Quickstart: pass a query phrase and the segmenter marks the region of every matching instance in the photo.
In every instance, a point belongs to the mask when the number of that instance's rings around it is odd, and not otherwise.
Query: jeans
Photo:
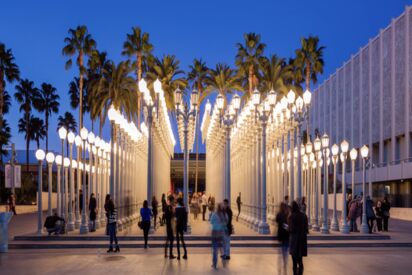
[[[148,236],[148,235],[150,228],[150,221],[142,221],[142,224],[144,236],[144,247],[147,248]]]
[[[224,237],[224,255],[226,256],[230,256],[230,244],[231,236],[229,234],[225,234]]]
[[[351,218],[350,220],[350,224],[351,232],[355,232],[358,231],[357,227],[356,218]]]
[[[372,232],[372,230],[374,222],[374,218],[367,218],[367,221],[370,235]]]
[[[116,223],[110,223],[108,224],[108,228],[109,234],[110,244],[109,248],[112,249],[113,247],[113,241],[115,244],[117,248],[118,246],[118,240],[116,234]]]
[[[382,231],[382,218],[377,218],[376,223],[377,223],[377,227],[379,232]]]
[[[171,228],[167,228],[167,236],[165,246],[165,258],[167,255],[167,249],[169,246],[169,256],[172,256],[173,254],[173,245],[174,241],[173,230]]]
[[[223,255],[223,232],[216,231],[212,231],[212,243],[213,261],[213,266],[216,268],[217,265],[218,253],[219,248],[221,251],[221,255]]]
[[[388,229],[388,223],[389,217],[383,217],[383,231],[386,231],[387,233]]]
[[[304,268],[303,263],[303,259],[302,257],[298,257],[292,256],[293,264],[293,274],[296,275],[302,275],[303,273]]]
[[[281,269],[283,269],[283,273],[286,274],[287,267],[288,261],[289,243],[290,242],[284,241],[281,244],[280,248],[281,252],[281,255],[279,255],[278,272],[278,274],[282,274]]]
[[[205,220],[206,208],[207,206],[206,205],[202,205],[202,218],[204,222]]]
[[[180,257],[180,241],[181,241],[183,246],[184,252],[184,256],[187,256],[187,252],[186,247],[184,240],[184,234],[183,230],[177,230],[176,233],[177,249],[178,253],[178,257]]]

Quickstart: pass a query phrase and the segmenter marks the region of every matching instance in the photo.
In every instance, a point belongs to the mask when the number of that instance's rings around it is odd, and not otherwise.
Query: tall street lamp
[[[80,136],[78,135],[77,134],[75,138],[76,152],[77,163],[76,168],[76,184],[75,205],[75,229],[79,229],[81,224],[80,205],[80,193],[79,195],[81,180],[81,162],[80,149],[82,144],[82,140]]]
[[[64,217],[65,212],[64,211],[65,207],[64,204],[64,200],[63,198],[65,194],[64,185],[64,165],[62,165],[61,168],[61,192],[60,196],[61,196],[60,202],[61,204],[61,210],[62,212],[58,214],[61,215],[66,219],[68,217]],[[63,126],[59,128],[58,133],[59,137],[61,141],[61,148],[62,164],[65,164],[63,163],[64,159],[64,142],[66,138],[67,134],[67,131]]]
[[[40,236],[43,232],[42,213],[42,167],[43,161],[45,158],[45,153],[42,149],[38,149],[35,154],[36,158],[38,161],[38,232],[37,232]]]
[[[316,176],[313,184],[314,194],[314,220],[312,224],[312,230],[316,231],[320,231],[319,224],[319,197],[318,193],[319,185],[318,183],[321,176],[319,172],[319,167],[321,167],[320,163],[321,159],[321,145],[322,147],[321,141],[318,136],[314,141],[314,148],[316,160],[315,160],[317,165],[316,168],[316,172],[315,170]]]
[[[64,180],[65,178],[64,185],[64,197],[63,202],[64,208],[63,206],[64,212],[64,217],[68,218],[68,203],[69,205],[68,196],[68,169],[70,165],[70,161],[69,158],[65,157],[63,160],[64,174]]]
[[[324,164],[323,191],[323,224],[321,229],[321,233],[326,234],[330,233],[329,232],[328,223],[328,156],[329,138],[327,134],[325,133],[322,137],[321,141],[322,145],[323,153]]]
[[[367,201],[366,190],[366,164],[366,160],[368,157],[369,153],[369,149],[365,144],[360,150],[362,158],[363,165],[362,182],[363,201],[362,208],[362,216],[361,233],[365,234],[369,232],[368,221],[367,223],[366,206]]]
[[[86,198],[87,194],[86,190],[86,176],[87,172],[85,167],[86,163],[86,142],[88,135],[88,131],[87,129],[83,127],[80,132],[80,136],[83,142],[83,171],[83,180],[82,191],[83,189],[82,217],[80,229],[80,234],[86,234],[89,232],[89,228],[87,220],[86,207],[87,209],[86,202]]]
[[[111,105],[108,112],[108,117],[110,121],[111,127],[111,132],[110,153],[110,164],[111,170],[109,184],[109,193],[113,200],[114,194],[114,189],[115,169],[114,171],[115,163],[115,155],[114,157],[115,152],[115,148],[116,130],[115,122],[118,115],[118,111],[115,109],[113,105]]]
[[[55,159],[55,157],[53,153],[52,152],[48,152],[46,155],[46,159],[48,166],[48,216],[52,216],[52,166]]]
[[[340,145],[341,147],[341,153],[340,157],[342,165],[342,220],[341,233],[348,234],[350,230],[349,226],[347,223],[347,217],[346,196],[346,184],[345,180],[346,170],[346,163],[347,155],[349,148],[349,143],[345,140],[343,140]]]
[[[350,152],[351,165],[352,171],[351,177],[352,195],[352,199],[355,199],[355,162],[357,158],[358,152],[354,147]]]
[[[55,158],[55,160],[57,167],[57,197],[56,201],[57,205],[57,212],[60,217],[62,215],[61,202],[62,197],[61,196],[61,169],[63,162],[62,156],[61,155],[57,155]]]
[[[189,108],[188,104],[183,103],[182,96],[182,92],[180,89],[176,89],[174,93],[176,108],[176,112],[177,120],[183,122],[184,147],[184,186],[183,184],[184,202],[185,206],[189,209],[188,204],[188,154],[188,145],[189,123],[192,122],[192,123],[196,120],[197,112],[198,94],[196,90],[193,90],[191,94],[191,100],[190,98],[192,108]],[[187,231],[190,235],[191,231],[191,227],[188,221]]]
[[[73,214],[73,209],[74,193],[74,176],[72,164],[73,162],[73,154],[72,150],[74,141],[75,141],[75,137],[74,133],[70,131],[67,136],[67,137],[69,144],[69,158],[70,163],[69,168],[70,169],[69,174],[69,194],[68,219],[67,230],[72,232],[75,228],[75,224]]]
[[[334,203],[333,214],[333,218],[331,226],[331,230],[334,231],[339,231],[339,225],[337,217],[337,207],[336,180],[336,169],[338,161],[339,150],[339,146],[336,144],[334,144],[331,149],[332,153],[333,171],[333,192],[334,198],[333,196]]]

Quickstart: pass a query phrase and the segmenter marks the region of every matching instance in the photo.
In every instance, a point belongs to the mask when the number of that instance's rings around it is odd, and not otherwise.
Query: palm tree
[[[206,86],[206,79],[209,73],[209,69],[206,64],[202,59],[194,59],[193,64],[189,66],[190,70],[188,74],[188,80],[192,82],[192,86],[197,88],[199,95],[198,105],[199,107],[205,97],[202,96]],[[195,192],[197,192],[198,180],[198,167],[199,145],[199,140],[198,136],[199,130],[199,122],[197,118],[195,127],[196,135],[196,158],[195,181]]]
[[[164,93],[167,109],[170,111],[174,110],[175,106],[174,99],[174,91],[178,88],[182,89],[186,88],[188,83],[185,77],[180,77],[178,76],[184,74],[184,71],[179,69],[179,60],[173,55],[164,55],[162,59],[156,58],[153,60],[153,64],[150,64],[150,69],[147,73],[147,77],[149,81],[149,86],[153,84],[157,78],[161,82]]]
[[[58,118],[58,125],[57,132],[59,128],[64,127],[68,132],[72,131],[70,132],[76,133],[77,124],[75,119],[72,113],[68,112],[65,112],[63,116],[60,115]],[[66,154],[68,157],[69,150],[68,145],[68,141],[66,138]]]
[[[135,79],[129,75],[132,70],[129,60],[124,62],[121,62],[116,66],[113,62],[108,70],[105,69],[105,77],[100,78],[99,89],[95,94],[95,102],[93,107],[102,110],[105,118],[111,105],[113,105],[118,110],[124,113],[129,121],[136,117],[137,113],[136,98],[137,96]],[[93,86],[95,89],[96,85]]]
[[[293,72],[291,66],[287,64],[284,58],[280,58],[273,54],[270,58],[264,57],[261,59],[260,66],[261,75],[260,76],[260,85],[259,87],[260,91],[268,92],[272,90],[276,91],[279,95],[286,95],[291,87],[290,82],[293,78]]]
[[[9,126],[7,122],[7,120],[3,120],[2,127],[2,128],[0,131],[0,161],[2,165],[3,163],[3,156],[7,156],[8,154],[8,150],[4,149],[3,150],[3,146],[8,144],[11,137],[11,131]]]
[[[241,80],[236,73],[236,71],[232,69],[226,64],[220,63],[216,65],[216,68],[209,71],[209,75],[206,80],[207,87],[204,94],[208,95],[212,92],[216,92],[220,94],[226,98],[228,94],[232,93],[236,91],[243,91],[244,89],[242,85]]]
[[[109,72],[113,61],[107,59],[107,53],[94,50],[92,55],[88,62],[88,80],[87,89],[88,93],[87,102],[91,120],[92,120],[92,132],[93,130],[94,121],[99,117],[99,136],[103,135],[102,134],[102,129],[104,122],[103,109],[96,108],[94,103],[95,103],[94,95],[98,94],[100,90],[100,80],[104,77],[106,72]]]
[[[42,83],[39,95],[40,95],[38,100],[36,101],[37,107],[37,108],[40,112],[44,112],[45,118],[45,123],[44,128],[45,126],[46,140],[46,154],[48,151],[48,136],[49,122],[49,118],[53,113],[57,113],[59,108],[59,101],[60,97],[57,93],[57,89],[50,84],[46,83]]]
[[[294,63],[298,70],[296,72],[296,77],[298,81],[305,81],[307,90],[310,90],[310,80],[315,84],[317,81],[317,75],[323,73],[324,62],[323,57],[324,46],[319,46],[319,38],[316,36],[310,36],[307,38],[301,38],[301,48],[295,51],[296,57]]]
[[[80,101],[80,96],[79,79],[80,78],[76,77],[69,83],[69,91],[68,91],[70,99],[70,105],[73,109],[77,109],[79,107]],[[83,77],[83,97],[82,95],[83,100],[83,104],[82,111],[83,115],[87,112],[89,112],[88,99],[88,88],[89,86],[87,77]]]
[[[235,63],[238,68],[239,75],[242,76],[245,87],[248,86],[249,95],[253,94],[253,91],[257,84],[257,75],[259,68],[259,63],[264,51],[266,45],[263,43],[261,43],[261,38],[259,34],[253,33],[245,33],[243,37],[244,37],[244,44],[238,43],[237,44],[238,51],[236,57]]]
[[[28,172],[29,166],[29,156],[30,138],[29,134],[30,130],[30,123],[32,107],[34,106],[34,104],[39,97],[39,91],[34,85],[33,81],[27,80],[29,79],[25,79],[20,81],[20,83],[15,87],[17,91],[16,91],[14,95],[16,100],[20,105],[19,111],[24,112],[24,116],[22,120],[25,123],[24,130],[26,133],[26,169]],[[19,128],[20,130],[20,125]]]
[[[141,79],[143,74],[143,68],[147,66],[148,59],[152,58],[152,54],[153,46],[149,41],[149,34],[141,31],[140,27],[133,27],[131,33],[127,35],[126,41],[124,42],[123,47],[122,55],[129,57],[134,57],[137,59],[133,63],[133,67],[135,67],[136,75],[136,85],[138,90],[138,83]],[[140,116],[141,112],[139,94],[137,100],[138,110],[137,123],[140,128]]]
[[[6,79],[10,83],[16,81],[20,79],[20,72],[18,66],[16,65],[14,56],[11,49],[6,49],[6,45],[0,42],[0,130],[2,127],[4,110],[3,106],[5,102],[5,93]]]
[[[30,124],[30,131],[32,136],[32,140],[36,142],[37,148],[38,150],[40,146],[40,140],[43,140],[46,136],[47,138],[47,132],[45,128],[45,124],[43,120],[37,117],[31,117]]]
[[[72,58],[77,54],[76,61],[79,68],[79,82],[78,86],[79,94],[79,131],[83,126],[83,79],[86,72],[84,65],[84,57],[91,55],[96,46],[96,42],[95,41],[88,32],[87,26],[83,25],[81,26],[77,26],[76,29],[68,29],[69,36],[64,39],[65,44],[66,44],[62,50],[62,54],[71,58],[66,62],[65,68],[68,69],[72,66]]]

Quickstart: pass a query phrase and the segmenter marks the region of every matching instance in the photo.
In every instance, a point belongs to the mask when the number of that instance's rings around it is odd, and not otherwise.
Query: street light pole
[[[324,167],[323,168],[324,172],[323,185],[323,224],[321,229],[321,233],[325,234],[329,234],[328,219],[328,164],[329,166],[328,159],[329,155],[328,157],[329,138],[327,134],[322,135],[322,142],[321,140],[323,152]]]
[[[38,161],[38,229],[37,233],[41,236],[43,232],[42,213],[43,209],[42,208],[42,164],[45,157],[45,154],[43,150],[39,149],[36,152],[36,158]]]
[[[336,191],[337,193],[336,186],[336,167],[338,162],[339,146],[336,144],[334,144],[331,149],[332,151],[333,171],[333,187],[334,203],[333,214],[333,218],[331,226],[331,230],[334,231],[339,231],[339,225],[337,217],[337,196]]]
[[[86,166],[86,142],[88,134],[88,130],[87,129],[83,127],[80,132],[80,135],[83,142],[83,183],[82,189],[83,191],[83,201],[82,206],[83,204],[82,211],[82,217],[80,229],[80,234],[88,234],[89,230],[89,228],[87,220],[86,207],[87,209],[86,200],[87,195],[86,188],[86,173],[87,175]]]
[[[347,223],[347,216],[346,195],[346,184],[345,180],[346,168],[346,164],[347,154],[349,147],[349,143],[345,140],[344,139],[341,143],[341,150],[342,152],[340,156],[342,165],[342,220],[341,233],[346,234],[348,234],[350,230],[349,226]]]
[[[360,149],[362,158],[363,165],[362,184],[363,195],[362,212],[362,216],[361,233],[365,234],[369,233],[369,229],[367,220],[366,209],[367,198],[366,193],[366,160],[368,156],[369,152],[369,148],[365,145]]]
[[[52,214],[52,166],[55,159],[55,157],[53,153],[52,152],[48,152],[46,155],[46,159],[48,166],[48,216],[51,216]]]

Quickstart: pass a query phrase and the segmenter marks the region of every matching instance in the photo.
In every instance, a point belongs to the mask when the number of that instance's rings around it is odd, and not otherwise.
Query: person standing
[[[369,230],[369,234],[373,233],[372,232],[374,221],[376,219],[375,214],[373,208],[373,201],[369,198],[371,197],[367,196],[366,203],[366,210],[367,222]]]
[[[177,201],[177,207],[175,208],[176,226],[176,234],[177,248],[178,254],[177,259],[180,260],[180,243],[181,241],[183,246],[184,252],[183,259],[187,260],[187,251],[184,239],[184,232],[187,232],[187,226],[188,214],[182,198],[178,198]]]
[[[96,231],[95,222],[97,214],[97,202],[94,193],[91,193],[89,203],[89,215],[91,227],[90,230],[91,232],[95,232]]]
[[[193,211],[195,221],[196,219],[197,221],[198,214],[199,204],[197,194],[195,193],[192,198],[191,203]]]
[[[216,212],[213,212],[210,222],[212,227],[212,251],[213,255],[212,266],[215,269],[217,269],[218,250],[220,249],[221,251],[222,256],[224,255],[223,250],[224,236],[225,232],[227,229],[227,220],[228,220],[226,212],[224,208],[223,203],[219,203],[217,207]]]
[[[108,213],[106,213],[108,217],[108,228],[110,245],[108,250],[107,253],[114,252],[120,252],[120,250],[116,233],[117,221],[117,211],[113,202],[112,199],[109,199],[107,205]],[[114,251],[113,250],[113,242],[115,243],[116,247]]]
[[[208,200],[206,194],[203,192],[201,199],[202,211],[202,220],[204,221],[206,220],[205,217],[207,207],[208,203]]]
[[[16,210],[16,199],[14,194],[12,193],[11,193],[8,199],[8,202],[9,212],[13,212],[14,215],[17,215]]]
[[[225,231],[224,240],[224,256],[221,257],[226,260],[230,260],[230,241],[231,236],[234,232],[234,230],[232,222],[233,217],[233,213],[229,204],[229,203],[228,199],[224,199],[224,209],[226,213],[227,217],[227,230]]]
[[[148,235],[150,228],[150,224],[151,218],[153,215],[151,210],[148,206],[148,202],[146,199],[143,203],[143,207],[140,210],[141,219],[143,232],[144,234],[144,248],[147,249],[148,247],[147,242],[148,244]]]
[[[210,197],[210,201],[208,202],[209,216],[209,221],[211,220],[211,216],[215,210],[215,199],[212,195],[212,197]]]
[[[306,214],[306,209],[307,207],[306,202],[306,198],[307,197],[303,196],[300,201],[299,208],[300,206],[300,211]]]
[[[280,243],[282,257],[278,258],[283,260],[283,268],[285,275],[287,272],[288,255],[289,245],[289,240],[288,221],[287,221],[289,214],[289,208],[285,203],[281,202],[280,204],[279,211],[276,216],[276,222],[278,226],[277,236]],[[280,269],[282,265],[279,259],[279,274],[281,274]]]
[[[239,215],[240,217],[241,209],[241,203],[242,205],[241,197],[241,193],[240,191],[236,200],[237,207],[238,211],[238,214],[236,218],[236,221],[238,221]]]
[[[383,217],[382,204],[380,200],[376,202],[378,203],[377,204],[375,208],[376,220],[377,228],[378,232],[381,232],[382,230],[382,223]]]
[[[384,197],[381,208],[382,208],[383,218],[383,231],[388,232],[388,222],[390,215],[390,207],[391,207],[387,197]]]
[[[164,214],[165,218],[166,228],[166,232],[167,236],[165,246],[165,257],[166,259],[168,257],[167,252],[168,247],[169,249],[169,259],[173,259],[176,258],[173,254],[173,248],[174,236],[172,224],[173,214],[173,206],[171,201],[169,200],[165,208]]]
[[[290,250],[289,252],[292,257],[293,265],[293,275],[302,275],[304,270],[303,261],[303,257],[307,256],[307,242],[308,226],[308,222],[306,214],[302,213],[297,202],[293,200],[292,205],[292,212],[288,219],[289,230],[290,236]]]
[[[83,196],[82,189],[80,189],[79,192],[79,207],[80,213],[82,213],[83,205]]]
[[[161,219],[160,226],[163,226],[165,223],[166,222],[165,217],[165,213],[167,205],[166,198],[165,194],[163,192],[161,201],[162,207],[162,215]]]
[[[155,196],[153,196],[152,199],[152,210],[153,216],[154,230],[156,230],[156,225],[158,213],[158,202]]]

